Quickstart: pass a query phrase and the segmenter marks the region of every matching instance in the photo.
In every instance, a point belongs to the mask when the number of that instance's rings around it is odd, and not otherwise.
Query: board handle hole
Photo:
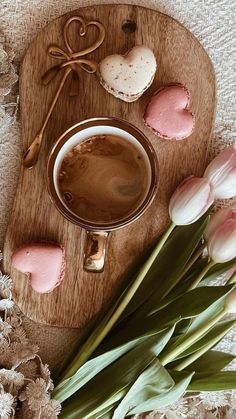
[[[131,20],[126,20],[124,21],[123,21],[122,25],[122,29],[125,33],[130,34],[135,32],[137,28],[137,25],[135,21]]]

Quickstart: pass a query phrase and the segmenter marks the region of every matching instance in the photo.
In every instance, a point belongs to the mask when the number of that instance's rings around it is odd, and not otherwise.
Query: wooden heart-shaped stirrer
[[[64,40],[67,51],[65,51],[56,45],[52,45],[49,47],[47,52],[50,57],[61,61],[61,63],[51,68],[43,75],[42,80],[43,84],[46,85],[51,82],[57,74],[64,70],[63,76],[51,104],[41,128],[30,146],[25,153],[23,159],[23,165],[27,168],[32,168],[37,162],[42,143],[44,132],[50,117],[52,113],[61,91],[70,73],[72,73],[72,76],[70,90],[70,95],[78,95],[78,81],[79,77],[78,72],[79,68],[91,74],[96,72],[97,68],[97,63],[94,61],[80,58],[94,51],[103,43],[105,36],[105,28],[99,21],[93,21],[85,22],[81,16],[73,16],[66,21],[63,32]],[[74,52],[69,42],[69,28],[71,23],[76,21],[80,24],[79,35],[81,37],[85,36],[89,27],[94,26],[98,29],[98,36],[96,41],[90,46],[80,51]]]

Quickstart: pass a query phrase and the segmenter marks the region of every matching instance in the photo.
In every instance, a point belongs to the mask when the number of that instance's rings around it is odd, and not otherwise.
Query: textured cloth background
[[[235,18],[236,12],[236,2],[232,0],[187,0],[149,1],[123,1],[123,3],[134,3],[156,9],[166,13],[177,19],[195,34],[208,52],[215,66],[218,86],[218,105],[217,109],[215,139],[213,146],[212,153],[217,151],[227,143],[232,143],[236,141],[236,92],[235,75],[236,53],[236,22]],[[29,44],[35,35],[52,19],[57,17],[66,12],[82,6],[102,3],[98,1],[60,0],[1,0],[0,7],[0,30],[6,35],[8,43],[15,53],[15,60],[17,65],[20,63]],[[19,123],[15,123],[12,127],[0,125],[0,189],[1,193],[0,204],[0,246],[2,245],[15,191],[18,174],[18,170],[22,153],[19,131]],[[29,335],[40,347],[43,360],[50,363],[51,368],[61,361],[63,356],[75,341],[79,330],[60,329],[38,325],[26,319],[25,321]],[[235,350],[234,345],[236,333],[231,334],[224,344],[224,349],[231,351]],[[109,1],[104,3],[113,3]]]

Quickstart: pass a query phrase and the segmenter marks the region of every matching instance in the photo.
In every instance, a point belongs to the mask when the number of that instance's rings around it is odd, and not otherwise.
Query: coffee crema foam
[[[148,176],[146,164],[143,155],[135,145],[120,136],[110,135],[98,135],[89,138],[75,146],[72,150],[65,155],[60,168],[58,183],[60,193],[63,200],[69,209],[81,218],[87,221],[102,223],[111,221],[120,220],[134,212],[139,206],[145,197],[148,186]]]

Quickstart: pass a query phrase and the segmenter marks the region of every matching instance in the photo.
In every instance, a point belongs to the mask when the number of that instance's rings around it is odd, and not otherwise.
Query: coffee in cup
[[[65,203],[70,210],[84,220],[101,223],[120,220],[135,211],[145,197],[149,180],[147,164],[140,149],[136,145],[117,135],[108,134],[106,135],[96,135],[88,138],[77,145],[65,155],[60,168],[58,183],[60,193]]]

